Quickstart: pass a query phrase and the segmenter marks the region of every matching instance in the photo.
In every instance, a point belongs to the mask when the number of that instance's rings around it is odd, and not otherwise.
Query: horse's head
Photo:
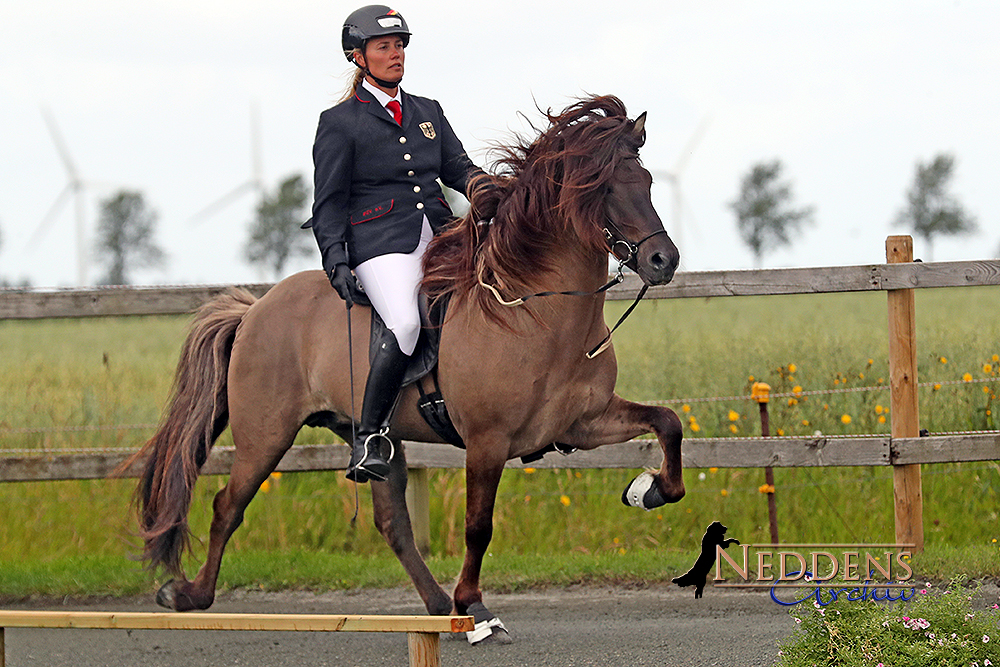
[[[679,251],[667,233],[651,201],[651,175],[639,162],[637,151],[644,141],[644,125],[646,116],[645,112],[634,121],[630,121],[632,126],[628,138],[628,144],[635,147],[633,152],[617,162],[612,176],[607,185],[605,235],[610,251],[616,258],[638,274],[645,284],[652,285],[666,284],[672,279],[679,263]]]

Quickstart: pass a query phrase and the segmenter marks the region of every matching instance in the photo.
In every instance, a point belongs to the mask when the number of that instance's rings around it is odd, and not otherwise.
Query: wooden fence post
[[[429,506],[429,470],[425,468],[409,468],[406,492],[406,501],[416,547],[422,556],[426,558],[430,555],[430,529]]]
[[[891,438],[913,438],[919,435],[914,289],[887,290],[888,317],[891,429]],[[915,552],[922,551],[924,542],[922,512],[921,468],[919,464],[893,466],[895,539],[898,544],[913,544]],[[886,263],[913,262],[913,242],[911,236],[889,236],[886,241]]]

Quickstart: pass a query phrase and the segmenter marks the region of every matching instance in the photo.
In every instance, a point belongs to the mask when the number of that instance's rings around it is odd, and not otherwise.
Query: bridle
[[[653,237],[659,234],[667,234],[666,230],[662,228],[652,232],[637,242],[633,244],[610,217],[606,215],[606,223],[603,229],[604,236],[609,246],[609,252],[618,259],[620,263],[618,270],[620,276],[622,268],[628,264],[633,259],[637,257],[641,245]],[[618,254],[617,249],[620,245],[625,251],[624,259]]]
[[[647,235],[637,242],[633,243],[607,214],[603,232],[609,251],[619,262],[615,276],[605,284],[593,291],[545,291],[521,297],[511,301],[504,300],[496,288],[484,282],[480,274],[478,281],[481,286],[491,292],[500,304],[507,307],[516,307],[535,297],[545,297],[558,295],[569,296],[592,296],[603,293],[624,280],[624,267],[637,258],[641,245],[658,234],[667,234],[666,230],[661,228]],[[593,359],[609,347],[614,332],[635,309],[644,296],[649,286],[644,283],[632,304],[619,319],[602,341],[585,355],[589,359]],[[624,250],[624,257],[619,254],[618,249]]]

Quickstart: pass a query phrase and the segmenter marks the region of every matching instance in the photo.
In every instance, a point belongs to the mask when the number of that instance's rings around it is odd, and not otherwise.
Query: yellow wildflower
[[[847,414],[843,414],[840,419],[843,424],[850,424],[852,420],[851,416]]]
[[[718,472],[718,468],[716,467],[710,467],[708,471],[712,474],[714,474]]]
[[[691,422],[690,427],[693,432],[699,432],[701,429],[700,425],[696,423],[692,423]]]
[[[560,500],[561,504],[568,507],[571,503],[571,501],[569,497],[565,495],[561,495]]]
[[[943,357],[939,357],[939,361],[941,364],[945,364],[947,363],[947,359],[946,358],[942,356]]]
[[[685,413],[690,413],[691,409],[690,405],[686,404],[685,403],[682,407],[682,411]]]
[[[971,382],[973,378],[971,374],[967,372],[963,374],[962,379],[965,382]]]
[[[885,411],[883,406],[879,404],[875,406],[875,413],[881,415]]]
[[[992,373],[993,369],[992,365],[988,363],[987,363],[983,365],[983,373],[988,374]]]
[[[529,468],[524,468],[524,473],[528,474],[532,474],[536,472],[536,469],[531,467],[527,467]]]
[[[790,363],[788,366],[788,372],[791,373],[795,373],[797,369],[796,365],[794,363]]]
[[[941,389],[942,385],[939,383],[935,383],[933,386],[933,391],[937,391]]]
[[[733,422],[737,421],[740,417],[739,413],[733,410],[729,410],[728,417],[729,421]]]
[[[729,427],[729,429],[733,434],[737,433],[738,429],[736,425],[735,424],[731,424]]]
[[[730,494],[729,493],[727,489],[723,489],[720,491],[720,495],[724,496],[722,497],[726,497]]]
[[[763,494],[771,494],[775,493],[775,489],[774,485],[764,484],[757,488],[759,492]]]

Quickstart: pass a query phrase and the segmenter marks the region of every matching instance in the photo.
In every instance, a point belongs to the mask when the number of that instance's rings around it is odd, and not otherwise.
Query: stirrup
[[[370,434],[363,439],[363,454],[354,466],[348,468],[346,475],[348,479],[360,483],[364,483],[370,480],[381,481],[386,481],[388,477],[388,472],[384,475],[368,468],[365,464],[374,451],[376,463],[382,463],[381,459],[377,457],[379,453],[376,447],[369,449],[369,443],[373,437],[379,437],[387,441],[390,446],[389,455],[384,463],[388,466],[395,454],[393,441],[387,436],[388,429],[386,428],[381,431]],[[352,459],[354,453],[352,444]]]

